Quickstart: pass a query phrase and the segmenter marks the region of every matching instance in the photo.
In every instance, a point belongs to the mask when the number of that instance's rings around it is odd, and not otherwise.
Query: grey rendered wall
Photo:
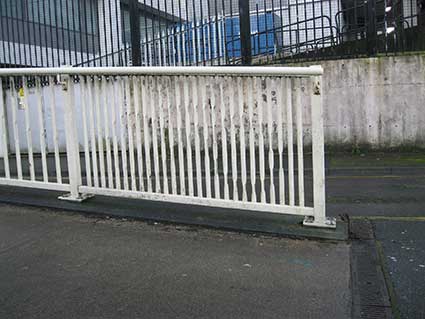
[[[373,148],[404,147],[425,147],[425,54],[391,57],[383,57],[359,59],[324,61],[320,63],[325,71],[323,79],[325,126],[325,141],[328,146],[345,146],[366,145]]]

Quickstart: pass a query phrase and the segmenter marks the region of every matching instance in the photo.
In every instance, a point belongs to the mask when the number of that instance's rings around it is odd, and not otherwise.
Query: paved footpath
[[[0,204],[0,318],[259,318],[351,318],[350,271],[350,249],[347,243],[328,243],[267,237],[178,226],[170,226],[118,219],[99,219],[66,212]]]

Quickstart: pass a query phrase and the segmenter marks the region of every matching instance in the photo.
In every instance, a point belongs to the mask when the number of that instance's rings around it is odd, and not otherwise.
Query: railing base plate
[[[313,216],[306,216],[303,222],[303,225],[308,227],[327,228],[332,229],[336,229],[336,219],[331,217],[327,217],[325,220],[325,222],[317,222]]]
[[[90,194],[81,194],[77,197],[73,196],[73,195],[69,193],[58,197],[58,199],[66,201],[74,202],[78,202],[80,203],[90,198],[94,197],[94,195]]]

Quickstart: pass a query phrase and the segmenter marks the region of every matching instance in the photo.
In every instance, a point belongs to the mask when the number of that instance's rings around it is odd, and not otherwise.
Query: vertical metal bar
[[[312,20],[313,24],[313,45],[315,46],[317,42],[316,31],[316,17],[315,4],[315,0],[312,0],[311,5],[312,3],[312,8],[313,16]]]
[[[29,109],[28,96],[28,92],[25,91],[29,88],[28,87],[27,79],[24,78],[26,77],[22,77],[22,88],[24,91],[24,95],[23,99],[24,105],[25,125],[26,129],[26,135],[28,150],[29,170],[30,174],[30,178],[33,182],[35,179],[35,171],[34,162],[33,149],[32,136],[31,123]]]
[[[21,180],[23,179],[22,168],[21,154],[20,145],[19,129],[18,125],[17,116],[16,112],[18,108],[17,102],[17,98],[15,89],[15,81],[11,76],[10,81],[10,92],[11,104],[12,114],[13,128],[13,132],[15,143],[15,151],[17,170],[18,179]]]
[[[86,103],[87,99],[86,88],[87,78],[80,77],[81,97],[81,105],[82,109],[81,111],[82,115],[83,127],[84,150],[85,164],[86,176],[87,184],[90,188],[92,185],[91,171],[90,158],[90,154],[88,137],[87,126],[87,108]]]
[[[62,184],[62,179],[61,166],[59,148],[59,142],[57,129],[56,114],[56,105],[55,82],[55,78],[51,76],[50,80],[51,98],[50,102],[51,112],[51,118],[53,138],[54,150],[55,163],[56,175],[56,179],[57,183]]]
[[[182,82],[184,81],[182,77],[178,77],[175,81],[176,106],[177,108],[177,128],[178,138],[177,143],[178,147],[179,165],[179,169],[180,191],[180,195],[186,195],[185,178],[184,158],[183,145],[182,128],[182,117],[181,112],[182,108],[181,97],[181,92]]]
[[[93,79],[88,78],[88,91],[90,104],[89,106],[89,124],[91,144],[92,157],[93,173],[93,179],[95,187],[99,187],[99,179],[97,159],[96,139],[95,132],[95,120],[94,115],[96,107],[97,99],[94,96],[96,89],[96,78],[91,78]],[[89,82],[91,79],[91,83]]]
[[[2,44],[3,55],[4,61],[3,60],[4,65],[7,65],[9,61],[11,60],[7,61],[6,50],[6,44],[5,46],[6,40],[9,44],[8,33],[7,36],[5,35],[6,27],[4,27],[4,22],[8,23],[7,11],[5,13],[3,9],[4,5],[2,2],[0,5],[0,25],[2,41],[1,40]],[[29,29],[29,22],[28,24],[28,31]]]
[[[96,66],[97,65],[95,55],[96,57],[96,45],[95,36],[96,32],[95,29],[94,12],[95,10],[93,9],[95,6],[92,1],[89,1],[89,3],[90,9],[89,7],[90,13],[91,26],[92,38],[93,56],[94,57],[93,62],[94,66]],[[99,56],[101,55],[100,52],[100,44],[98,48],[99,52]],[[96,27],[97,31],[98,31],[97,25]],[[101,58],[100,60],[100,65],[101,63]]]
[[[194,194],[193,171],[192,158],[191,135],[191,122],[189,106],[190,103],[189,98],[189,78],[184,76],[183,91],[183,96],[185,112],[185,124],[186,146],[186,156],[187,164],[188,180],[189,196],[193,196]]]
[[[273,96],[273,92],[274,86],[273,88],[274,81],[266,78],[267,110],[268,117],[268,121],[267,125],[268,129],[269,153],[269,167],[270,189],[270,204],[276,204],[275,188],[274,183],[274,162],[273,139],[273,100],[272,102]]]
[[[230,88],[229,97],[230,101],[229,105],[230,113],[230,127],[231,149],[231,156],[232,170],[233,192],[233,200],[238,200],[238,189],[237,185],[238,171],[238,165],[237,156],[236,143],[235,122],[236,118],[235,109],[235,91],[234,87],[238,85],[237,80],[230,79],[229,88]]]
[[[30,20],[27,16],[27,22],[26,20],[27,26],[27,31],[26,29],[28,39],[28,43],[29,59],[30,66],[33,66],[32,59],[31,39],[31,31],[30,24]],[[25,11],[28,16],[29,14],[28,2],[26,5],[23,1],[22,3],[24,13]],[[53,38],[53,33],[52,26],[50,26],[51,35]],[[51,16],[50,11],[49,9],[50,23],[51,21]],[[4,41],[3,39],[3,43],[4,45]],[[3,51],[4,53],[5,55],[5,51]],[[50,8],[50,3],[49,6]],[[53,44],[52,47],[53,48]],[[53,49],[52,50],[53,53]]]
[[[114,33],[112,29],[112,7],[111,2],[114,0],[106,0],[108,1],[109,19],[109,28],[111,44],[111,54],[112,66],[116,66],[115,62],[114,47],[114,39],[113,35]],[[115,14],[118,15],[117,11]],[[118,37],[120,36],[117,33]],[[106,22],[106,17],[105,20]],[[105,36],[106,38],[106,35]]]
[[[5,177],[9,179],[10,177],[9,153],[8,136],[8,130],[6,114],[7,114],[6,109],[5,97],[5,93],[3,91],[3,81],[1,77],[0,79],[0,115],[1,121],[2,139],[3,159],[4,163]]]
[[[44,103],[43,96],[41,90],[41,81],[39,77],[36,78],[36,90],[38,110],[39,133],[41,153],[42,164],[42,168],[43,182],[48,183],[48,175],[47,158],[46,154],[47,150],[46,139],[46,134],[44,110]]]
[[[173,118],[174,116],[172,108],[172,102],[171,97],[172,87],[174,82],[173,78],[169,77],[167,82],[166,91],[167,101],[168,121],[169,143],[170,158],[171,178],[172,194],[177,195],[176,168],[175,162],[174,143],[174,135]]]
[[[312,88],[312,95],[311,100],[312,106],[312,137],[313,183],[314,212],[315,222],[324,224],[326,220],[325,203],[325,185],[324,144],[323,117],[323,112],[321,88],[321,77],[313,77],[311,81]]]
[[[163,190],[164,194],[168,194],[169,192],[168,182],[167,159],[165,130],[164,119],[164,109],[165,105],[164,100],[164,93],[166,92],[165,87],[163,84],[166,78],[162,78],[162,82],[157,80],[157,87],[159,107],[159,118],[160,134],[161,156],[162,161],[163,179]]]
[[[220,94],[221,102],[220,112],[221,118],[221,125],[222,159],[223,167],[224,189],[224,199],[229,199],[228,171],[228,160],[227,137],[226,124],[225,122],[227,110],[227,101],[228,97],[225,96],[226,92],[224,88],[223,83],[225,81],[227,86],[228,78],[226,77],[221,79],[218,77],[215,78],[219,81]]]
[[[248,105],[249,127],[249,137],[250,159],[250,169],[251,191],[251,202],[257,202],[256,189],[255,184],[256,186],[256,174],[255,151],[255,147],[254,124],[253,118],[254,106],[254,100],[253,96],[254,92],[254,78],[250,77],[248,80],[249,85],[247,90],[248,98]]]
[[[150,146],[150,138],[148,121],[148,117],[150,113],[150,108],[155,106],[150,105],[151,100],[147,98],[153,92],[149,88],[149,77],[144,77],[142,81],[142,96],[143,102],[142,107],[143,129],[145,154],[147,186],[147,191],[152,193],[152,181],[151,183],[152,175],[151,157]]]
[[[134,143],[133,128],[132,117],[133,119],[132,106],[133,101],[132,98],[132,93],[134,93],[134,86],[132,91],[131,85],[132,86],[132,82],[133,77],[127,77],[125,81],[126,111],[126,115],[128,135],[128,153],[130,165],[131,188],[133,192],[137,190],[135,170]]]
[[[267,62],[269,61],[268,46],[268,40],[269,38],[268,33],[269,29],[268,31],[267,11],[267,5],[266,0],[264,0],[263,2],[264,8],[263,6],[264,11],[263,12],[264,16],[265,30],[265,41],[266,39],[265,49]]]
[[[100,98],[102,93],[102,78],[98,78],[94,80],[98,82],[94,86],[94,90],[96,101],[96,108],[95,106],[97,133],[97,137],[98,149],[100,172],[101,187],[106,188],[105,166],[104,159],[103,137],[102,126],[101,113],[100,115],[101,102]]]
[[[307,20],[308,22],[307,11],[307,2],[305,1],[303,1],[304,21],[305,21],[304,25],[305,29],[305,42],[304,40],[305,46],[305,50],[308,51],[308,42],[309,36],[308,29],[308,25]]]
[[[65,45],[63,46],[68,48],[68,52],[69,60],[67,64],[70,65],[72,65],[72,59],[71,40],[70,30],[71,31],[70,25],[70,21],[69,16],[70,16],[69,11],[69,1],[67,0],[65,0],[66,16],[66,21],[67,23],[66,27],[68,39],[67,44],[69,45],[65,46]],[[40,32],[40,39],[41,37],[41,30]],[[65,39],[62,40],[65,41]],[[42,63],[43,65],[43,62]]]
[[[194,50],[193,55],[194,55],[195,65],[198,65],[198,49],[199,49],[196,44],[198,43],[197,26],[198,23],[197,22],[196,13],[195,2],[196,1],[192,0],[193,12],[193,17],[192,22],[194,33],[194,37],[192,38]]]
[[[207,198],[212,198],[211,187],[210,159],[209,154],[209,133],[208,116],[209,110],[209,106],[206,94],[206,84],[205,77],[201,77],[199,85],[201,89],[201,99],[203,115],[203,124],[204,146],[204,153],[205,169],[206,195]]]
[[[167,5],[167,1],[164,1],[164,5],[165,19],[166,23],[165,26],[165,30],[162,30],[163,35],[164,35],[163,39],[166,40],[166,44],[165,49],[166,54],[164,54],[164,58],[166,62],[167,60],[167,54],[168,56],[168,64],[166,63],[167,66],[171,66],[171,59],[169,43],[169,20],[167,19],[168,9]],[[171,2],[172,10],[173,11],[173,2]],[[173,12],[172,14],[172,16],[174,16]]]
[[[115,14],[116,22],[117,46],[119,54],[118,58],[119,64],[119,65],[123,65],[126,66],[127,64],[127,58],[126,48],[124,47],[124,48],[125,63],[120,63],[120,62],[122,58],[121,52],[122,44],[124,43],[125,47],[125,41],[123,42],[122,41],[122,34],[126,31],[123,29],[120,30],[120,24],[119,20],[123,20],[124,18],[120,5],[120,0],[115,0]]]
[[[141,60],[140,37],[140,20],[138,4],[138,0],[129,0],[130,27],[131,31],[131,37],[132,59],[132,66],[141,66]]]
[[[238,77],[237,82],[238,91],[237,95],[238,99],[239,113],[240,147],[240,160],[242,187],[242,201],[247,201],[247,193],[246,189],[247,179],[246,154],[245,137],[245,131],[244,108],[244,80],[240,77]]]
[[[192,101],[194,116],[194,122],[195,154],[196,177],[197,181],[197,197],[203,197],[202,179],[201,160],[200,148],[200,144],[199,115],[200,111],[199,106],[199,93],[198,95],[199,87],[197,77],[191,77],[192,91]]]
[[[109,124],[110,126],[108,111],[109,113],[109,92],[107,83],[108,79],[105,77],[102,78],[103,112],[105,138],[106,152],[107,169],[108,187],[113,189],[114,185],[114,178],[112,164],[112,159],[110,139],[109,128]]]
[[[220,53],[219,55],[220,48],[219,50],[220,44],[220,40],[218,35],[219,31],[219,28],[221,28],[221,25],[219,25],[218,10],[217,3],[218,1],[216,0],[214,1],[215,5],[215,30],[214,35],[216,40],[215,43],[215,53],[218,66],[219,65],[221,64],[220,59]]]
[[[222,20],[222,24],[218,30],[218,51],[219,65],[223,64],[222,63],[223,58],[224,59],[224,63],[226,63],[227,56],[224,55],[225,49],[223,48],[223,44],[225,44],[225,39],[223,40],[224,37],[223,34],[225,31],[225,26],[224,28],[225,21],[223,16]],[[222,31],[222,27],[223,25],[223,29]]]
[[[152,143],[154,159],[154,163],[155,185],[155,192],[159,193],[161,192],[160,175],[159,155],[158,144],[158,134],[157,123],[158,121],[154,106],[155,106],[157,101],[155,96],[158,90],[157,89],[158,85],[156,77],[150,76],[151,90],[151,110],[152,132]]]
[[[19,19],[18,5],[16,2],[15,6],[16,22],[16,29],[18,36],[17,42],[18,48],[19,65],[23,65],[21,50],[21,44],[24,43],[21,39],[20,34],[23,33],[21,29],[20,31],[20,21],[23,21]]]
[[[124,96],[125,88],[125,84],[123,78],[119,76],[118,81],[118,103],[119,107],[120,127],[120,136],[121,152],[122,162],[123,178],[124,190],[129,190],[128,175],[127,153],[126,132],[126,119],[124,107],[125,105]]]
[[[181,24],[177,32],[177,56],[178,66],[182,66],[183,65],[182,48],[181,37],[182,39],[181,32]]]
[[[279,205],[285,205],[285,181],[284,170],[283,155],[284,157],[283,150],[284,143],[283,132],[283,122],[282,120],[284,111],[287,106],[285,102],[285,96],[281,93],[285,92],[286,86],[286,78],[278,78],[279,86],[277,92],[278,96],[277,97],[278,108],[277,117],[277,123],[278,143],[279,165]]]
[[[288,15],[289,33],[289,46],[291,50],[292,48],[292,29],[291,27],[292,23],[291,8],[291,4],[289,0],[288,2]],[[297,14],[297,18],[298,20],[298,16]],[[275,26],[272,27],[275,28]],[[297,26],[298,28],[298,23]],[[338,1],[340,0],[336,0]]]
[[[231,56],[234,60],[236,59],[235,50],[236,37],[234,33],[235,33],[233,16],[232,3],[232,1],[231,0],[229,4],[230,6],[230,10],[229,14],[230,18],[230,28],[231,30],[230,34],[231,52]],[[227,42],[227,32],[225,29],[225,42]],[[239,27],[241,24],[241,19],[239,19]],[[242,50],[241,52],[241,56],[243,59]],[[239,31],[243,30],[240,27]],[[239,32],[240,34],[241,36],[241,32]]]
[[[74,40],[74,63],[70,63],[72,64],[76,64],[78,63],[77,48],[77,32],[75,20],[76,14],[75,15],[75,10],[74,1],[72,0],[71,3],[71,7],[72,11],[71,16],[72,14],[72,29]],[[47,41],[47,37],[46,39],[46,48],[47,46],[48,48]],[[68,12],[67,12],[68,14],[70,13]],[[47,52],[47,48],[46,49]]]
[[[112,114],[112,129],[113,145],[114,161],[115,173],[116,189],[121,189],[121,177],[119,161],[119,152],[117,134],[117,125],[116,106],[119,105],[120,101],[118,101],[116,91],[117,83],[117,79],[115,78],[111,78],[111,88],[113,96],[112,99],[112,106],[111,110]]]
[[[377,41],[376,36],[377,38],[376,17],[376,0],[368,0],[367,3],[367,50],[369,55],[372,56],[376,54],[377,52]]]
[[[188,63],[189,57],[189,53],[186,53],[186,47],[188,44],[188,40],[186,40],[186,33],[185,35],[186,30],[186,26],[182,26],[184,27],[181,27],[182,41],[182,49],[183,61],[183,65],[185,66],[189,64],[190,66],[190,63]]]
[[[52,16],[50,8],[51,10],[51,5],[50,0],[48,0],[47,3],[47,7],[49,19],[49,24],[50,42],[51,40],[50,45],[47,45],[47,23],[46,23],[45,23],[46,41],[46,46],[50,47],[50,49],[52,64],[53,68],[56,65],[54,55],[54,48],[53,33]],[[46,14],[46,9],[44,6],[44,19],[45,21],[46,22],[46,17],[45,12]],[[30,34],[29,31],[27,36],[30,37]],[[28,41],[29,45],[30,48],[30,41]],[[28,25],[30,24],[28,23],[27,23]]]
[[[218,168],[218,150],[216,124],[216,118],[218,110],[217,111],[216,94],[216,79],[213,77],[210,78],[211,84],[211,111],[212,131],[213,153],[214,178],[214,198],[221,198],[220,189],[219,175]]]
[[[13,21],[12,19],[7,19],[7,30],[6,32],[8,36],[7,38],[8,40],[9,62],[9,64],[12,68],[15,64],[16,66],[16,52],[15,47],[14,32]],[[10,7],[10,15],[9,12],[7,4],[9,2],[7,1],[4,2],[6,14],[7,17],[12,17],[12,10]],[[12,26],[11,24],[9,28],[9,20],[12,22]],[[13,64],[12,61],[12,56],[15,63]],[[12,48],[13,50],[13,56],[12,53]],[[11,36],[12,34],[12,38],[11,40]]]
[[[302,105],[300,99],[300,92],[299,88],[301,87],[301,79],[297,79],[295,82],[295,87],[296,89],[294,98],[294,102],[296,110],[296,116],[297,138],[297,149],[298,171],[298,188],[299,206],[304,207],[305,200],[304,191],[304,166],[303,143],[303,117],[302,119],[303,114]]]
[[[262,203],[266,203],[265,184],[265,152],[264,145],[263,122],[263,116],[264,110],[263,103],[264,105],[263,90],[263,81],[266,81],[262,78],[260,76],[257,80],[257,102],[258,124],[259,148],[259,160],[260,172],[259,170],[260,176],[260,198]]]
[[[103,22],[103,33],[104,31],[103,37],[105,52],[102,52],[101,50],[101,56],[105,55],[106,61],[105,66],[109,66],[109,55],[108,50],[107,35],[106,20],[106,16],[105,1],[108,1],[106,0],[98,0],[98,7],[100,12],[101,9],[101,14],[98,14],[99,18],[101,15]],[[102,8],[99,8],[100,3],[99,2],[101,2]],[[99,30],[101,26],[100,25],[100,20],[99,23]],[[99,38],[100,36],[100,31],[99,33]]]
[[[197,52],[196,48],[196,44],[195,40],[196,36],[196,26],[192,21],[191,26],[191,30],[192,36],[191,41],[192,53],[191,51],[193,62],[192,66],[193,65],[197,65],[197,56],[196,52]]]
[[[289,205],[295,205],[294,186],[294,169],[293,146],[293,124],[292,101],[292,86],[291,79],[287,77],[286,82],[286,86],[287,108],[287,140],[288,146],[287,144],[288,150],[288,175],[289,197]]]
[[[178,37],[179,42],[179,46],[178,50],[181,52],[183,49],[185,44],[184,35],[182,29],[183,25],[182,14],[181,0],[178,0],[179,19],[179,27],[178,31],[179,39]],[[185,65],[185,56],[183,52],[182,61],[181,59],[182,65]]]
[[[142,121],[141,112],[141,106],[140,108],[141,103],[140,94],[141,90],[140,83],[140,77],[134,77],[133,80],[134,99],[135,109],[135,122],[136,136],[137,158],[138,169],[139,187],[139,191],[144,191],[144,184],[143,155],[142,148],[143,146],[141,132],[141,125]]]
[[[87,10],[86,1],[83,1],[84,7],[83,5],[84,25],[85,38],[86,52],[86,56],[87,64],[88,68],[90,65],[90,61],[89,63],[90,58],[89,51],[90,53],[89,46],[89,37],[88,22],[87,17],[88,19],[88,14]],[[94,52],[94,47],[93,50]]]
[[[152,52],[148,49],[150,45],[149,41],[148,26],[148,19],[146,13],[143,17],[142,15],[144,22],[145,35],[144,40],[144,47],[146,52],[145,55],[145,60],[146,66],[151,66],[152,64],[148,62],[148,61],[152,60],[150,58],[152,54]],[[144,6],[146,9],[146,0],[143,0]],[[153,24],[153,20],[151,20],[152,22]]]

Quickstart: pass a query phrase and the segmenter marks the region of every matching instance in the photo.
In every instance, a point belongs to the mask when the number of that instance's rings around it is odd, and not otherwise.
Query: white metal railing
[[[3,174],[0,184],[58,190],[70,193],[61,199],[82,200],[91,194],[144,199],[307,216],[304,224],[321,227],[335,227],[335,222],[325,216],[324,140],[321,86],[322,67],[315,66],[306,68],[270,67],[202,67],[67,68],[37,69],[0,69],[1,159]]]

